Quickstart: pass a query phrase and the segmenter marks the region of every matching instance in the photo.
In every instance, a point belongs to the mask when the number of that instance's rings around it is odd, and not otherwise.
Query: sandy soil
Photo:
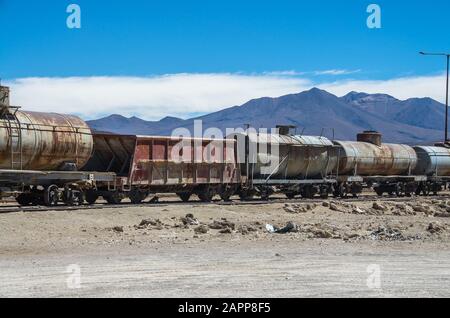
[[[374,201],[351,203],[329,201],[312,204],[291,204],[271,203],[260,205],[218,205],[184,204],[150,205],[142,207],[107,208],[91,210],[0,214],[0,296],[51,297],[136,297],[140,296],[163,297],[331,297],[402,296],[413,297],[450,296],[450,219],[446,209],[450,210],[450,200],[417,199],[400,202]],[[288,222],[292,222],[288,233],[271,233],[266,230],[266,223],[282,229]],[[80,280],[76,274],[79,268]]]

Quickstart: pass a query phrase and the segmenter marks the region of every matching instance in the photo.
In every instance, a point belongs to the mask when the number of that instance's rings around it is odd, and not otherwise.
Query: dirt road
[[[313,206],[274,204],[253,206],[181,205],[139,207],[68,212],[17,213],[0,215],[0,296],[51,297],[251,297],[364,297],[368,296],[389,297],[450,296],[450,223],[444,211],[447,203],[427,201],[413,202],[405,209],[397,203],[380,202],[365,202],[354,206],[338,202],[319,203]],[[264,225],[284,226],[290,220],[297,225],[296,230],[285,234],[268,233]],[[193,219],[186,219],[186,214],[193,214]]]

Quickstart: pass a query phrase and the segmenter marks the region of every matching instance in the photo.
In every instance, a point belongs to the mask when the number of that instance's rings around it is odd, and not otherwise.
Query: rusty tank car
[[[328,195],[330,188],[327,177],[335,166],[338,158],[332,150],[334,145],[328,138],[317,136],[302,136],[289,133],[290,126],[278,126],[279,133],[268,134],[252,132],[245,132],[233,134],[228,137],[237,139],[237,151],[242,174],[246,179],[247,184],[256,189],[258,193],[263,197],[270,195],[274,187],[290,197],[300,194],[305,197],[311,197],[318,193],[324,196]],[[249,193],[244,191],[243,197],[249,196]]]
[[[9,91],[7,87],[0,86],[0,197],[15,196],[17,201],[22,205],[55,205],[62,201],[68,204],[80,204],[84,201],[83,194],[84,189],[95,187],[95,181],[114,182],[115,178],[114,174],[81,171],[80,169],[85,165],[91,156],[93,149],[93,139],[91,131],[87,124],[77,116],[49,113],[22,111],[19,107],[9,105]]]
[[[400,144],[383,144],[381,141],[381,134],[371,131],[367,131],[358,135],[357,142],[349,141],[335,141],[335,144],[339,146],[336,150],[338,154],[339,160],[337,171],[340,175],[378,176],[399,175],[410,175],[417,165],[417,156],[415,151],[411,146]]]
[[[0,169],[23,170],[76,170],[82,168],[90,158],[93,148],[93,140],[91,131],[87,124],[77,116],[60,114],[23,111],[16,107],[10,106],[7,98],[3,98],[0,115]],[[7,89],[3,88],[3,96],[9,96]]]
[[[371,186],[373,185],[376,192],[381,196],[384,192],[401,194],[402,193],[409,194],[416,191],[417,184],[411,181],[413,172],[417,165],[418,159],[415,150],[410,146],[402,144],[382,144],[382,135],[374,131],[366,131],[357,135],[357,141],[335,141],[338,160],[334,173],[340,182],[336,188],[336,195],[344,196],[350,193],[356,196],[362,189],[362,183],[364,182]]]

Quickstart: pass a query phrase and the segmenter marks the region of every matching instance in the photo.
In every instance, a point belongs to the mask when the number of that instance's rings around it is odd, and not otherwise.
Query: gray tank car
[[[335,144],[339,146],[337,149],[339,159],[339,163],[337,167],[337,173],[340,175],[379,176],[398,175],[410,175],[417,165],[417,156],[415,151],[412,147],[402,144],[381,144],[381,134],[374,132],[365,132],[358,135],[357,142],[347,141],[335,141]]]
[[[331,190],[327,177],[336,165],[337,161],[336,152],[332,151],[334,147],[333,143],[325,137],[311,136],[290,135],[286,127],[280,127],[280,133],[276,134],[250,133],[245,132],[233,134],[228,137],[237,139],[237,148],[238,158],[241,168],[241,173],[245,179],[248,186],[255,189],[264,197],[273,192],[274,187],[284,193],[289,197],[293,197],[298,194],[307,197],[311,197],[318,193],[326,197]],[[244,192],[243,197],[249,194]]]
[[[363,183],[373,187],[377,194],[381,195],[385,192],[391,194],[395,193],[399,195],[404,194],[409,195],[417,190],[418,184],[413,174],[418,162],[418,158],[414,148],[403,144],[383,144],[381,138],[381,134],[373,131],[366,131],[357,135],[357,142],[349,141],[334,141],[335,145],[337,145],[338,163],[334,172],[337,177],[338,183],[336,187],[335,195],[341,196],[345,196],[350,193],[355,196],[362,191]]]
[[[414,172],[414,173],[418,175],[437,176],[446,176],[450,175],[450,148],[427,146],[415,146],[414,149],[418,157],[418,163]]]

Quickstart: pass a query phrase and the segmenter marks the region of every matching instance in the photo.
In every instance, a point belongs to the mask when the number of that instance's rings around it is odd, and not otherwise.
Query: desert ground
[[[385,199],[370,197],[356,201],[328,200],[255,203],[222,203],[202,204],[198,202],[182,203],[171,200],[136,206],[105,207],[100,205],[95,209],[0,213],[0,296],[5,297],[423,297],[450,297],[450,194],[447,199],[440,197]]]

